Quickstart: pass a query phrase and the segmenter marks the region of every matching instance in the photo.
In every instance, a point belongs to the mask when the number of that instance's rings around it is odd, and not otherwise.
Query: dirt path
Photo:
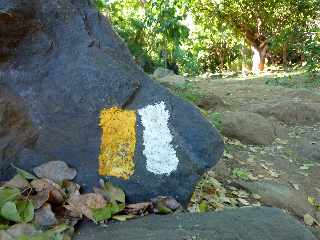
[[[288,133],[287,138],[279,139],[270,146],[262,147],[241,144],[241,151],[237,145],[236,147],[231,143],[226,143],[231,155],[235,156],[233,161],[224,160],[229,164],[231,168],[238,167],[247,168],[253,174],[262,178],[270,178],[278,182],[290,184],[295,186],[300,185],[302,190],[304,190],[308,196],[312,196],[316,198],[320,201],[320,147],[318,152],[317,150],[320,142],[320,123],[307,126],[298,124],[294,126],[286,126]],[[290,100],[299,100],[307,103],[312,102],[320,103],[320,96],[314,91],[303,89],[294,89],[277,86],[267,86],[263,80],[241,80],[235,81],[231,79],[222,79],[218,80],[207,80],[195,83],[195,85],[203,95],[214,95],[218,96],[225,102],[226,106],[221,110],[236,111],[248,105],[266,103],[284,102]]]
[[[320,221],[320,121],[298,123],[281,123],[285,129],[286,135],[276,139],[271,145],[262,146],[243,144],[239,140],[225,137],[225,154],[223,158],[215,168],[207,174],[199,185],[194,195],[192,209],[196,211],[204,211],[204,209],[218,209],[229,207],[269,205],[286,209],[303,221],[304,214],[310,213],[319,223]],[[232,78],[222,79],[193,80],[188,88],[202,97],[207,98],[207,112],[223,112],[228,111],[235,112],[245,109],[250,109],[250,106],[282,103],[311,105],[315,106],[320,105],[320,94],[317,93],[318,89],[309,90],[302,88],[289,88],[278,86],[266,85],[266,79],[244,80]],[[242,188],[237,185],[239,181],[247,181],[255,184],[245,190],[253,190],[244,192]],[[255,192],[257,186],[262,187],[266,192]],[[212,105],[216,108],[211,110],[210,99],[218,103]],[[253,193],[260,193],[265,194],[261,199]],[[222,100],[220,106],[217,98]],[[313,226],[317,225],[314,221]],[[306,116],[307,121],[309,116]]]

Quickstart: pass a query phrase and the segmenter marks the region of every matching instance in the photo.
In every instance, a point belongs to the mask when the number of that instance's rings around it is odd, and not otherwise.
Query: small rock
[[[30,224],[26,224],[22,223],[20,224],[16,224],[11,227],[7,230],[7,233],[13,237],[15,239],[22,235],[31,236],[36,234],[39,233],[34,226],[35,225]]]
[[[197,106],[205,110],[217,111],[225,107],[226,105],[224,102],[220,97],[213,94],[211,94],[200,98],[196,103]]]
[[[165,77],[169,75],[175,75],[175,74],[172,70],[165,68],[160,67],[156,69],[153,74],[152,77],[157,78],[161,78]]]
[[[46,163],[34,168],[34,173],[40,178],[46,178],[58,183],[62,182],[64,180],[71,180],[75,178],[77,174],[76,170],[72,168],[68,167],[68,166],[65,162],[59,161],[53,161]]]
[[[179,85],[183,85],[187,83],[188,81],[189,80],[185,77],[178,75],[168,75],[160,78],[156,78],[156,80],[164,85],[173,86]]]
[[[42,226],[52,226],[56,224],[57,224],[57,220],[54,213],[53,212],[50,204],[45,204],[39,209],[35,212],[35,223]]]
[[[247,144],[270,145],[276,138],[275,129],[272,123],[267,119],[258,114],[247,112],[226,112],[222,114],[222,132],[225,136],[238,139],[243,143]]]
[[[304,217],[304,221],[306,225],[311,226],[314,224],[315,220],[310,214],[305,214]]]

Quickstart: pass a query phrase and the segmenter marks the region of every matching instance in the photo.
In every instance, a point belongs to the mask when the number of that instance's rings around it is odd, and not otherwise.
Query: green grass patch
[[[173,85],[169,84],[163,84],[168,88],[176,95],[194,104],[197,104],[199,101],[201,97],[201,95],[195,86],[191,83],[186,83],[182,84]]]
[[[265,82],[266,85],[275,86],[280,86],[290,88],[304,88],[311,89],[320,88],[320,75],[318,74],[302,73],[298,74],[292,73],[294,74],[283,74],[279,75],[276,77],[266,79]]]
[[[218,112],[215,112],[208,115],[208,117],[209,121],[220,131],[222,131],[222,114]]]
[[[250,173],[245,169],[240,168],[237,168],[233,169],[232,173],[232,177],[237,178],[241,180],[248,181],[250,178],[251,173]]]

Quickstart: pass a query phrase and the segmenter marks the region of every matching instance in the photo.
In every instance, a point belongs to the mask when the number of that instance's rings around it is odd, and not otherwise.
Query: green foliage
[[[115,29],[128,45],[129,48],[139,64],[142,65],[147,72],[153,72],[157,66],[162,66],[171,68],[177,71],[178,62],[181,57],[181,53],[177,54],[177,50],[188,38],[189,30],[182,22],[185,17],[185,7],[183,1],[140,1],[124,0],[126,1],[115,0],[105,6],[110,19],[113,24]],[[180,65],[186,65],[185,62],[181,62]],[[185,56],[181,59],[185,60]]]
[[[246,169],[236,168],[232,171],[232,175],[234,178],[238,178],[238,179],[246,181],[250,179],[250,174]]]
[[[282,61],[289,57],[285,55],[290,54],[290,62],[298,62],[298,58],[301,58],[301,47],[297,48],[298,44],[304,41],[307,37],[306,35],[310,32],[309,28],[312,23],[319,15],[319,4],[318,0],[306,0],[302,1],[290,0],[282,0],[278,1],[270,0],[264,1],[242,0],[200,0],[195,3],[196,9],[202,9],[196,13],[198,21],[203,22],[207,25],[212,33],[217,26],[225,26],[224,28],[233,30],[233,36],[237,36],[246,40],[249,45],[257,49],[263,49],[265,45],[268,50],[271,61],[276,62],[278,58]]]
[[[101,184],[102,190],[103,195],[111,202],[116,202],[125,203],[125,195],[124,191],[120,188],[116,186],[115,186],[110,182],[104,182],[102,183]]]
[[[0,208],[1,208],[8,202],[16,200],[20,195],[20,193],[19,189],[13,188],[6,188],[2,187],[1,189],[0,187]]]
[[[92,209],[93,217],[96,222],[99,222],[111,219],[114,215],[124,210],[125,206],[125,195],[124,191],[120,188],[116,186],[114,186],[111,182],[107,182],[101,181],[100,183],[101,187],[101,191],[100,192],[109,202],[105,207],[97,209]]]
[[[105,9],[106,5],[106,1],[104,0],[93,0],[93,3],[97,8],[98,9],[101,11]]]
[[[21,222],[21,218],[18,211],[15,203],[10,201],[8,201],[2,206],[1,211],[1,216],[6,219],[15,222]]]
[[[112,216],[122,211],[125,207],[124,203],[117,204],[116,202],[114,202],[107,204],[104,208],[98,209],[93,209],[93,216],[96,222],[99,222],[110,219]]]
[[[0,214],[3,219],[9,220],[13,222],[24,222],[26,223],[32,221],[32,220],[34,216],[34,207],[31,201],[27,200],[20,200],[16,199],[20,196],[20,192],[18,189],[12,188],[8,188],[1,190],[0,198],[1,204]]]
[[[308,67],[308,71],[311,73],[315,73],[320,72],[320,26],[313,28],[312,30],[309,34],[309,36],[306,42],[305,41],[304,52],[306,54]]]
[[[301,64],[306,60],[308,68],[311,73],[319,71],[319,17],[320,5],[317,0],[268,0],[264,1],[244,0],[157,0],[146,1],[125,0],[93,0],[98,9],[108,15],[115,29],[127,44],[130,50],[135,57],[135,61],[143,67],[146,72],[151,73],[158,67],[165,67],[171,69],[180,74],[197,75],[204,72],[220,72],[228,70],[239,71],[245,66],[250,69],[252,53],[251,47],[258,48],[265,46],[268,52],[268,59],[270,64]]]
[[[12,166],[17,172],[19,174],[24,178],[28,180],[32,180],[37,179],[37,177],[30,173],[24,170],[17,167],[12,164]]]
[[[201,213],[210,211],[209,210],[209,205],[207,201],[202,200],[199,205],[199,212]]]
[[[178,96],[186,100],[191,102],[191,103],[195,104],[199,101],[201,96],[199,92],[195,90],[192,84],[190,83],[184,83],[186,84],[174,85],[176,86],[169,85],[168,87]]]
[[[208,118],[211,123],[220,131],[222,131],[222,117],[221,113],[215,112],[210,114],[209,114]]]
[[[21,200],[16,202],[16,207],[18,211],[21,221],[26,223],[32,221],[34,216],[34,209],[35,211],[32,201],[26,200]]]

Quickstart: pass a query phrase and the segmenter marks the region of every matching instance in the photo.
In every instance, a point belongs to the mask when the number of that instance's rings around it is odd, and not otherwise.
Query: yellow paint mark
[[[136,112],[134,111],[123,110],[116,107],[112,107],[114,108],[102,110],[100,114],[100,126],[102,129],[102,135],[99,159],[99,174],[103,176],[112,176],[120,178],[127,179],[134,173],[134,160],[133,162],[136,142]]]

